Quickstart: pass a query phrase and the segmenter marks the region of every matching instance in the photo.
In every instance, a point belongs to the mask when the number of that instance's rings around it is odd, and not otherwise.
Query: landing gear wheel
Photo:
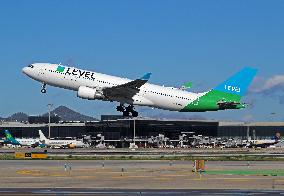
[[[46,93],[46,84],[44,82],[42,85],[41,93]]]
[[[125,110],[132,113],[133,110],[134,112],[133,108],[134,110],[134,106],[132,105],[130,105],[126,107]]]
[[[41,93],[45,94],[46,93],[46,89],[41,89]]]
[[[132,117],[136,117],[138,116],[138,112],[134,110],[134,106],[133,105],[129,105],[126,107],[122,104],[120,104],[120,105],[116,107],[116,110],[123,113],[123,116],[126,117],[130,116],[130,112],[131,114]]]
[[[124,111],[124,107],[125,106],[121,105],[116,107],[117,111],[122,112]]]
[[[132,111],[132,117],[138,117],[138,112],[136,111]]]
[[[123,111],[123,115],[124,117],[128,117],[129,116],[129,112],[127,111]]]

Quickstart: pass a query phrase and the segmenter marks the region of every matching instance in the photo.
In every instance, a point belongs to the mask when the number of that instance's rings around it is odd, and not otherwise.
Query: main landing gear
[[[136,117],[138,116],[138,112],[134,110],[134,106],[132,105],[130,105],[126,107],[125,106],[121,104],[122,105],[117,106],[116,110],[117,108],[117,112],[118,111],[123,113],[123,116],[127,117],[128,115],[129,117],[131,112],[132,116],[132,117]]]
[[[46,84],[44,82],[42,85],[41,93],[45,94],[46,92]]]

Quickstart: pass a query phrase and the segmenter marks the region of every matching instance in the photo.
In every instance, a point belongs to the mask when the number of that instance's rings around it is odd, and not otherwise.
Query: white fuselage
[[[23,70],[24,73],[33,79],[46,84],[53,86],[71,90],[78,91],[79,87],[87,87],[94,88],[99,90],[104,88],[111,87],[124,84],[129,82],[133,80],[103,74],[79,69],[71,67],[64,66],[65,70],[64,72],[58,72],[57,69],[60,65],[56,64],[42,63],[36,63],[29,67],[25,67]],[[163,109],[174,111],[178,111],[182,110],[185,106],[207,93],[193,93],[189,92],[176,88],[171,87],[167,87],[146,83],[141,87],[139,92],[132,97],[132,99],[127,99],[123,97],[119,97],[110,99],[101,99],[107,101],[116,101],[124,104],[124,103],[136,105],[153,107]]]
[[[15,138],[15,140],[16,140],[23,146],[31,146],[37,143],[39,143],[39,138],[35,139],[31,138]]]
[[[49,139],[45,139],[43,142],[46,146],[51,147],[72,147],[72,146],[77,148],[81,148],[86,146],[86,144],[85,144],[80,140],[57,140]]]
[[[83,142],[82,140],[70,139],[65,140],[51,139],[46,138],[42,131],[40,130],[39,129],[40,141],[40,142],[48,147],[79,147],[77,148],[85,147],[88,145],[84,143]]]

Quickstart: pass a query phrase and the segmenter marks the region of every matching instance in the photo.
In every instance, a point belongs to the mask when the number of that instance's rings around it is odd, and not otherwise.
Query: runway
[[[78,159],[91,160],[109,160],[107,159],[116,160],[170,160],[193,160],[197,159],[216,160],[227,160],[235,161],[237,160],[241,161],[250,160],[261,160],[284,161],[284,149],[282,148],[272,149],[268,148],[258,149],[245,149],[240,148],[226,149],[162,149],[117,149],[94,149],[90,148],[84,149],[85,148],[73,149],[62,149],[20,148],[13,149],[5,148],[0,148],[0,159],[13,159],[15,152],[22,152],[41,153],[46,152],[48,157],[55,160],[62,159],[67,159],[74,160]]]
[[[275,195],[280,195],[284,194],[284,191],[255,190],[201,190],[195,189],[173,190],[175,189],[167,190],[158,190],[160,189],[152,190],[142,189],[138,190],[122,189],[108,189],[110,190],[100,189],[89,188],[83,189],[73,188],[67,189],[61,188],[63,189],[53,189],[37,188],[31,189],[0,189],[0,195],[14,196],[21,195],[23,196],[28,195],[58,195],[80,195],[85,196],[83,195],[106,196],[139,196],[143,195],[158,196],[170,195],[172,196],[205,195],[216,195],[220,196],[235,195],[260,195],[264,196]]]

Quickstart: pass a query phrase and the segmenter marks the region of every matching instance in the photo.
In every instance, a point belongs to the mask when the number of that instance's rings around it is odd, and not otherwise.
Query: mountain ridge
[[[51,111],[51,115],[56,115],[60,117],[62,121],[91,121],[98,120],[96,118],[82,114],[65,106],[61,106],[63,105],[59,106],[53,110]],[[6,118],[4,117],[0,117],[0,120],[3,121],[28,121],[28,119],[29,115],[23,112],[17,112]],[[48,116],[48,113],[43,113],[45,114],[37,115],[40,116]]]

